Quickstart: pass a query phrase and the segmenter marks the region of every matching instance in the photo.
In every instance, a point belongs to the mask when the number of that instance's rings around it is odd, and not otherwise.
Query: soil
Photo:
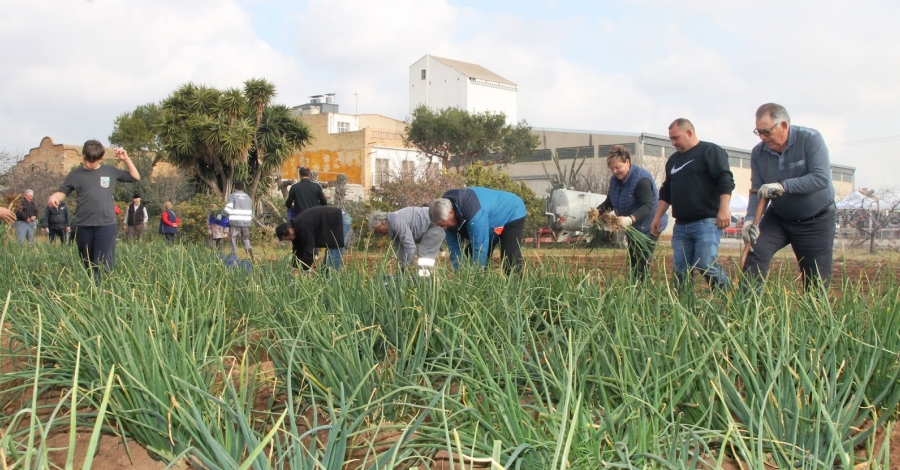
[[[104,435],[100,440],[97,452],[93,460],[93,468],[104,469],[152,470],[167,468],[165,463],[153,460],[145,450],[132,441],[123,441],[118,436]],[[627,272],[627,261],[624,250],[596,250],[590,253],[585,250],[559,249],[526,250],[525,256],[531,266],[538,261],[546,262],[557,258],[575,267],[590,269],[600,267],[623,274]],[[835,261],[832,284],[837,286],[845,279],[857,280],[865,276],[872,276],[881,269],[897,267],[880,257],[854,256],[845,258],[842,262]],[[874,448],[878,456],[886,440],[890,447],[890,470],[900,470],[900,424],[887,435],[883,428],[878,431],[874,439]],[[48,443],[54,450],[48,455],[54,465],[63,466],[67,457],[69,434],[62,432],[49,438]],[[80,468],[90,441],[90,430],[76,432],[75,443],[75,468]],[[726,248],[720,252],[720,261],[732,275],[739,263],[741,254],[739,250]],[[771,270],[790,269],[798,279],[800,274],[790,253],[783,256],[779,254],[773,262]],[[742,470],[750,468],[734,459],[726,458],[721,468],[728,470]],[[450,468],[446,452],[434,458],[433,469]],[[362,259],[349,255],[346,262],[363,262],[370,266],[381,259],[369,256]],[[9,373],[16,367],[6,358],[0,362],[0,373]],[[9,351],[9,335],[0,333],[0,349]],[[261,365],[260,373],[267,375],[272,374],[272,364],[267,362]],[[256,405],[263,406],[271,395],[270,389],[267,393],[261,393]],[[489,465],[466,462],[466,468],[489,468]],[[671,270],[671,256],[667,253],[661,256],[666,262],[666,269]],[[23,405],[30,401],[30,397],[22,396],[16,401]],[[857,454],[865,454],[865,447],[857,450]],[[0,440],[6,430],[0,429]],[[173,468],[188,468],[187,464]],[[16,404],[8,404],[7,411]],[[454,461],[459,462],[458,456],[454,456]]]

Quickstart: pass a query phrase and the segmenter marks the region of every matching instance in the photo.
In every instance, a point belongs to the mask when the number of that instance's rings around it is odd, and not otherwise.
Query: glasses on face
[[[757,136],[764,137],[769,137],[771,133],[780,123],[781,122],[776,122],[772,127],[767,130],[763,130],[755,129],[753,130],[753,134]]]

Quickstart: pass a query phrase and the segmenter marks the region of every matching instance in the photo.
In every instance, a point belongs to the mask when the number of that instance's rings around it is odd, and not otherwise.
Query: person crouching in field
[[[305,210],[292,218],[276,227],[275,234],[279,241],[291,241],[295,268],[300,262],[300,268],[305,272],[311,268],[314,262],[315,253],[318,248],[327,248],[325,266],[338,270],[342,267],[344,250],[351,230],[351,217],[339,208],[331,206],[316,206]]]
[[[420,274],[425,275],[435,264],[436,257],[445,237],[445,231],[431,222],[428,207],[407,207],[391,213],[376,211],[369,216],[369,227],[375,233],[389,236],[392,243],[393,251],[397,257],[399,269],[404,270],[411,266],[418,251],[418,263]]]
[[[62,201],[73,191],[77,193],[76,223],[76,246],[85,267],[90,270],[95,282],[99,283],[101,279],[101,266],[108,272],[114,268],[117,228],[113,190],[116,182],[136,182],[140,180],[140,174],[124,149],[115,149],[115,156],[126,165],[127,171],[115,167],[100,164],[106,152],[103,146],[98,140],[87,140],[83,147],[83,160],[81,166],[75,168],[69,173],[61,186],[48,198],[48,208],[57,209]]]
[[[509,192],[479,187],[447,190],[441,198],[432,202],[429,207],[431,222],[445,230],[447,244],[454,269],[459,269],[459,261],[462,255],[461,243],[467,243],[467,251],[471,256],[471,261],[482,267],[486,266],[494,247],[499,243],[502,266],[507,274],[520,271],[523,264],[521,249],[524,234],[526,214],[525,204],[519,196]]]

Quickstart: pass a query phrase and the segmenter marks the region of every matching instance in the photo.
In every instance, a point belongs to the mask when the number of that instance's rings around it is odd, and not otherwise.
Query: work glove
[[[621,216],[617,217],[619,225],[624,229],[632,225],[633,221],[631,217],[629,216]]]
[[[432,269],[434,268],[436,261],[435,259],[427,258],[419,258],[417,264],[418,268],[417,273],[419,277],[430,277],[432,274]]]
[[[759,230],[758,226],[751,221],[745,221],[743,226],[742,233],[742,238],[744,243],[756,244],[757,239],[759,234]]]
[[[772,183],[764,184],[760,186],[758,194],[763,197],[770,199],[780,196],[784,193],[784,189],[781,183]]]

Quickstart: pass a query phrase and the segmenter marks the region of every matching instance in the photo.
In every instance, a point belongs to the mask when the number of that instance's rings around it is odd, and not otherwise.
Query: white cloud
[[[293,59],[277,52],[269,45],[257,39],[251,27],[249,15],[234,3],[213,1],[155,1],[98,0],[91,2],[22,2],[0,19],[0,60],[13,72],[0,76],[0,94],[5,97],[0,113],[0,147],[21,152],[36,146],[44,135],[50,135],[57,142],[80,143],[89,138],[105,140],[111,131],[114,117],[141,104],[161,100],[183,83],[192,81],[218,87],[239,86],[248,78],[262,77],[278,83],[302,80],[302,74]]]

